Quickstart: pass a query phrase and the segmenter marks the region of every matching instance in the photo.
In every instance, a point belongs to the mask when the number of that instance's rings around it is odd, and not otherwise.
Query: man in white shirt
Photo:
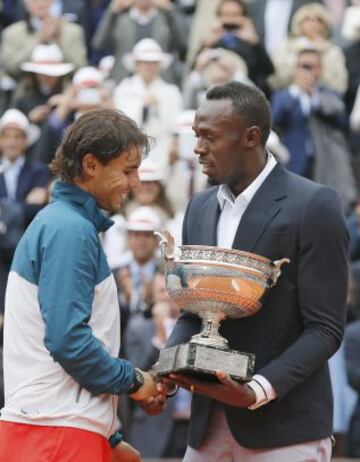
[[[195,151],[206,175],[219,185],[195,195],[188,205],[183,228],[183,244],[188,245],[216,245],[255,253],[274,260],[287,256],[290,260],[276,286],[272,288],[257,315],[242,319],[224,321],[220,332],[229,342],[231,349],[256,353],[255,374],[250,382],[245,384],[234,381],[222,371],[217,371],[218,383],[214,384],[175,374],[170,377],[179,385],[194,392],[188,446],[184,462],[243,462],[303,462],[307,461],[328,462],[331,456],[332,399],[327,360],[339,346],[344,330],[347,283],[347,233],[338,196],[332,190],[286,171],[265,148],[271,125],[270,107],[263,94],[258,89],[235,82],[212,88],[207,94],[207,99],[197,111],[193,127],[197,140]],[[180,317],[168,342],[169,346],[189,341],[201,328],[200,318],[184,312]]]

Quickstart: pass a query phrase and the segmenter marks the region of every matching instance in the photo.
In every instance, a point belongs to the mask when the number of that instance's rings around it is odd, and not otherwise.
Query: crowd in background
[[[335,188],[342,201],[350,235],[349,262],[351,273],[348,297],[348,325],[342,347],[329,362],[335,399],[334,424],[336,454],[360,457],[360,350],[356,343],[360,333],[360,0],[102,0],[0,0],[0,378],[2,368],[1,339],[6,281],[17,242],[36,213],[50,200],[53,181],[48,166],[67,127],[83,113],[94,108],[117,108],[133,118],[153,139],[152,152],[139,168],[140,187],[132,190],[123,208],[113,217],[114,225],[103,237],[103,244],[117,284],[122,320],[122,355],[145,371],[153,365],[175,322],[179,310],[166,293],[164,274],[154,231],[168,228],[180,245],[182,221],[188,199],[196,192],[210,186],[193,153],[195,140],[191,127],[195,112],[210,87],[233,80],[260,87],[270,100],[273,116],[273,128],[267,147],[290,171]],[[190,395],[182,390],[170,402],[164,414],[150,418],[124,398],[120,399],[119,413],[127,439],[147,457],[181,457],[185,452],[187,426],[190,413]],[[0,408],[4,399],[0,379]]]

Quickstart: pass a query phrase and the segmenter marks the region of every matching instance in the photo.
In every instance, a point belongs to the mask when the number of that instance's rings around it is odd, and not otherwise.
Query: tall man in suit
[[[207,99],[197,111],[193,128],[197,138],[195,150],[204,173],[219,185],[195,195],[188,205],[183,228],[183,243],[187,245],[215,245],[252,252],[274,260],[284,257],[290,258],[276,286],[272,288],[259,313],[251,317],[223,322],[220,332],[228,341],[232,349],[256,353],[255,374],[249,383],[241,384],[232,380],[222,371],[217,371],[218,384],[174,374],[171,378],[180,385],[194,392],[186,462],[244,461],[249,462],[282,462],[329,461],[331,456],[332,410],[332,397],[327,360],[338,348],[343,335],[347,284],[347,234],[338,197],[333,190],[286,171],[265,148],[271,125],[270,107],[263,94],[257,89],[235,82],[212,88],[207,94]],[[169,340],[168,346],[186,342],[201,329],[200,318],[184,312],[180,316]]]

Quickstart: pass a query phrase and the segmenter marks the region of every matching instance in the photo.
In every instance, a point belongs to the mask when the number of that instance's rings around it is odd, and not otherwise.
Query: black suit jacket
[[[292,262],[284,266],[282,273],[275,287],[271,288],[261,310],[254,316],[237,320],[227,320],[222,323],[221,334],[228,339],[230,348],[256,353],[255,371],[268,379],[277,393],[277,399],[255,411],[224,405],[229,427],[236,440],[242,445],[249,448],[267,448],[284,446],[324,438],[332,433],[332,395],[327,364],[327,359],[337,350],[343,335],[348,274],[347,267],[347,248],[348,238],[338,197],[333,190],[288,172],[278,164],[262,184],[244,213],[235,237],[233,248],[258,254],[274,260],[287,256]],[[186,212],[183,231],[184,244],[216,245],[217,224],[220,212],[217,197],[217,186],[193,197]],[[195,448],[200,446],[204,437],[212,400],[204,396],[194,395],[193,402],[189,445]],[[188,341],[192,335],[200,330],[200,319],[184,312],[180,317],[169,340],[169,346]]]
[[[37,205],[26,204],[25,200],[27,196],[34,187],[42,187],[46,188],[48,185],[50,177],[48,167],[40,162],[31,160],[27,158],[19,174],[16,195],[16,202],[22,205],[26,226],[30,222],[35,215],[42,207]],[[8,196],[4,179],[4,175],[0,173],[0,198],[4,198]]]

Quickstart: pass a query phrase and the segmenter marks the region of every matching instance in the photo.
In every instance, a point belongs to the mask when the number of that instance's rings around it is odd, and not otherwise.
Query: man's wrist
[[[134,378],[133,382],[131,386],[128,390],[127,393],[130,395],[136,393],[144,384],[144,380],[145,382],[144,376],[140,370],[141,369],[135,368],[134,371]]]
[[[254,410],[268,403],[276,398],[276,393],[272,386],[263,376],[259,375],[255,375],[250,382],[247,383],[246,386],[251,389],[252,389],[256,397],[255,402],[248,406],[248,409]]]
[[[123,441],[123,436],[121,432],[120,431],[116,431],[115,433],[108,438],[108,441],[111,448],[113,448]]]

